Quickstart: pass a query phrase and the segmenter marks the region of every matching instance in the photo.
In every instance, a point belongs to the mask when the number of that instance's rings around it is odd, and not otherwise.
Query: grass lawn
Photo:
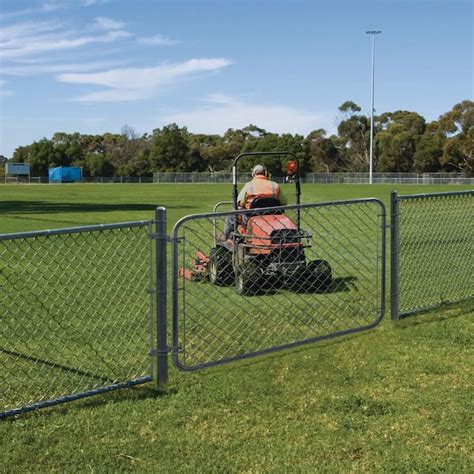
[[[471,302],[424,314],[394,324],[387,318],[373,330],[253,359],[191,373],[171,369],[168,390],[158,394],[151,384],[115,392],[0,421],[0,455],[4,472],[58,471],[223,472],[310,472],[372,471],[473,472],[472,370],[474,360],[472,348],[472,317],[474,310]],[[230,199],[230,185],[114,185],[0,186],[0,233],[147,219],[152,218],[155,205],[162,205],[168,208],[168,229],[183,215],[210,211],[215,202]],[[303,203],[374,196],[385,202],[389,214],[389,192],[395,188],[402,194],[464,190],[463,186],[303,185]],[[0,385],[10,383],[3,377],[0,364]]]

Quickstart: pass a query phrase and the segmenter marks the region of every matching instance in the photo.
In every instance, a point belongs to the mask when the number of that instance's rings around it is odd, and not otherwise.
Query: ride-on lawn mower
[[[280,288],[287,288],[294,291],[309,292],[320,292],[327,291],[332,281],[331,267],[328,262],[321,260],[306,261],[305,248],[311,247],[311,234],[300,228],[300,207],[296,208],[296,223],[287,216],[278,199],[268,197],[256,198],[251,202],[249,211],[235,215],[234,227],[229,239],[221,240],[215,231],[214,246],[208,256],[197,251],[193,271],[181,269],[180,274],[184,279],[207,280],[213,285],[228,286],[233,284],[240,295],[250,295]],[[291,156],[292,160],[288,163],[286,182],[295,182],[296,192],[296,203],[299,207],[301,193],[299,164],[296,156],[288,152],[260,152],[258,153],[242,153],[235,158],[232,168],[233,184],[233,208],[238,211],[237,164],[243,156]]]

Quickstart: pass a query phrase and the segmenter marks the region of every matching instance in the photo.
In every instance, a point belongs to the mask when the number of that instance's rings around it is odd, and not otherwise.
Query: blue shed
[[[64,183],[82,181],[82,168],[78,167],[57,167],[55,168],[50,168],[48,171],[49,182]]]

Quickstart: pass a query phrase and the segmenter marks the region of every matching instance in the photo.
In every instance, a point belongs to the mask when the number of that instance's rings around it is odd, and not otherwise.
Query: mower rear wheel
[[[208,263],[209,282],[215,285],[222,286],[233,284],[234,279],[233,270],[231,262],[231,252],[224,247],[216,247],[211,250],[211,252]]]
[[[309,263],[306,270],[305,275],[306,278],[305,283],[306,288],[312,291],[324,292],[328,290],[332,282],[332,272],[330,264],[324,260],[314,260]]]
[[[248,296],[252,295],[256,293],[258,289],[258,285],[252,277],[252,275],[247,272],[243,271],[238,273],[235,280],[237,293],[243,296]]]
[[[264,283],[258,262],[253,261],[246,261],[236,270],[235,283],[236,291],[241,295],[248,296],[260,293],[263,289]]]

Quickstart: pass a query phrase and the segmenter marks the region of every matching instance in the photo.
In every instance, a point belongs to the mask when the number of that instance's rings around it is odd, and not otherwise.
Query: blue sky
[[[212,0],[0,0],[0,154],[10,157],[17,146],[28,144],[45,136],[50,138],[56,131],[90,133],[119,132],[125,124],[142,134],[172,122],[187,126],[191,132],[222,133],[229,127],[239,128],[252,123],[275,132],[307,133],[319,127],[335,132],[339,104],[352,99],[368,114],[370,106],[370,38],[364,33],[370,28],[384,31],[377,37],[376,86],[375,108],[378,113],[401,109],[417,111],[431,121],[460,101],[473,98],[473,3],[469,0]]]

